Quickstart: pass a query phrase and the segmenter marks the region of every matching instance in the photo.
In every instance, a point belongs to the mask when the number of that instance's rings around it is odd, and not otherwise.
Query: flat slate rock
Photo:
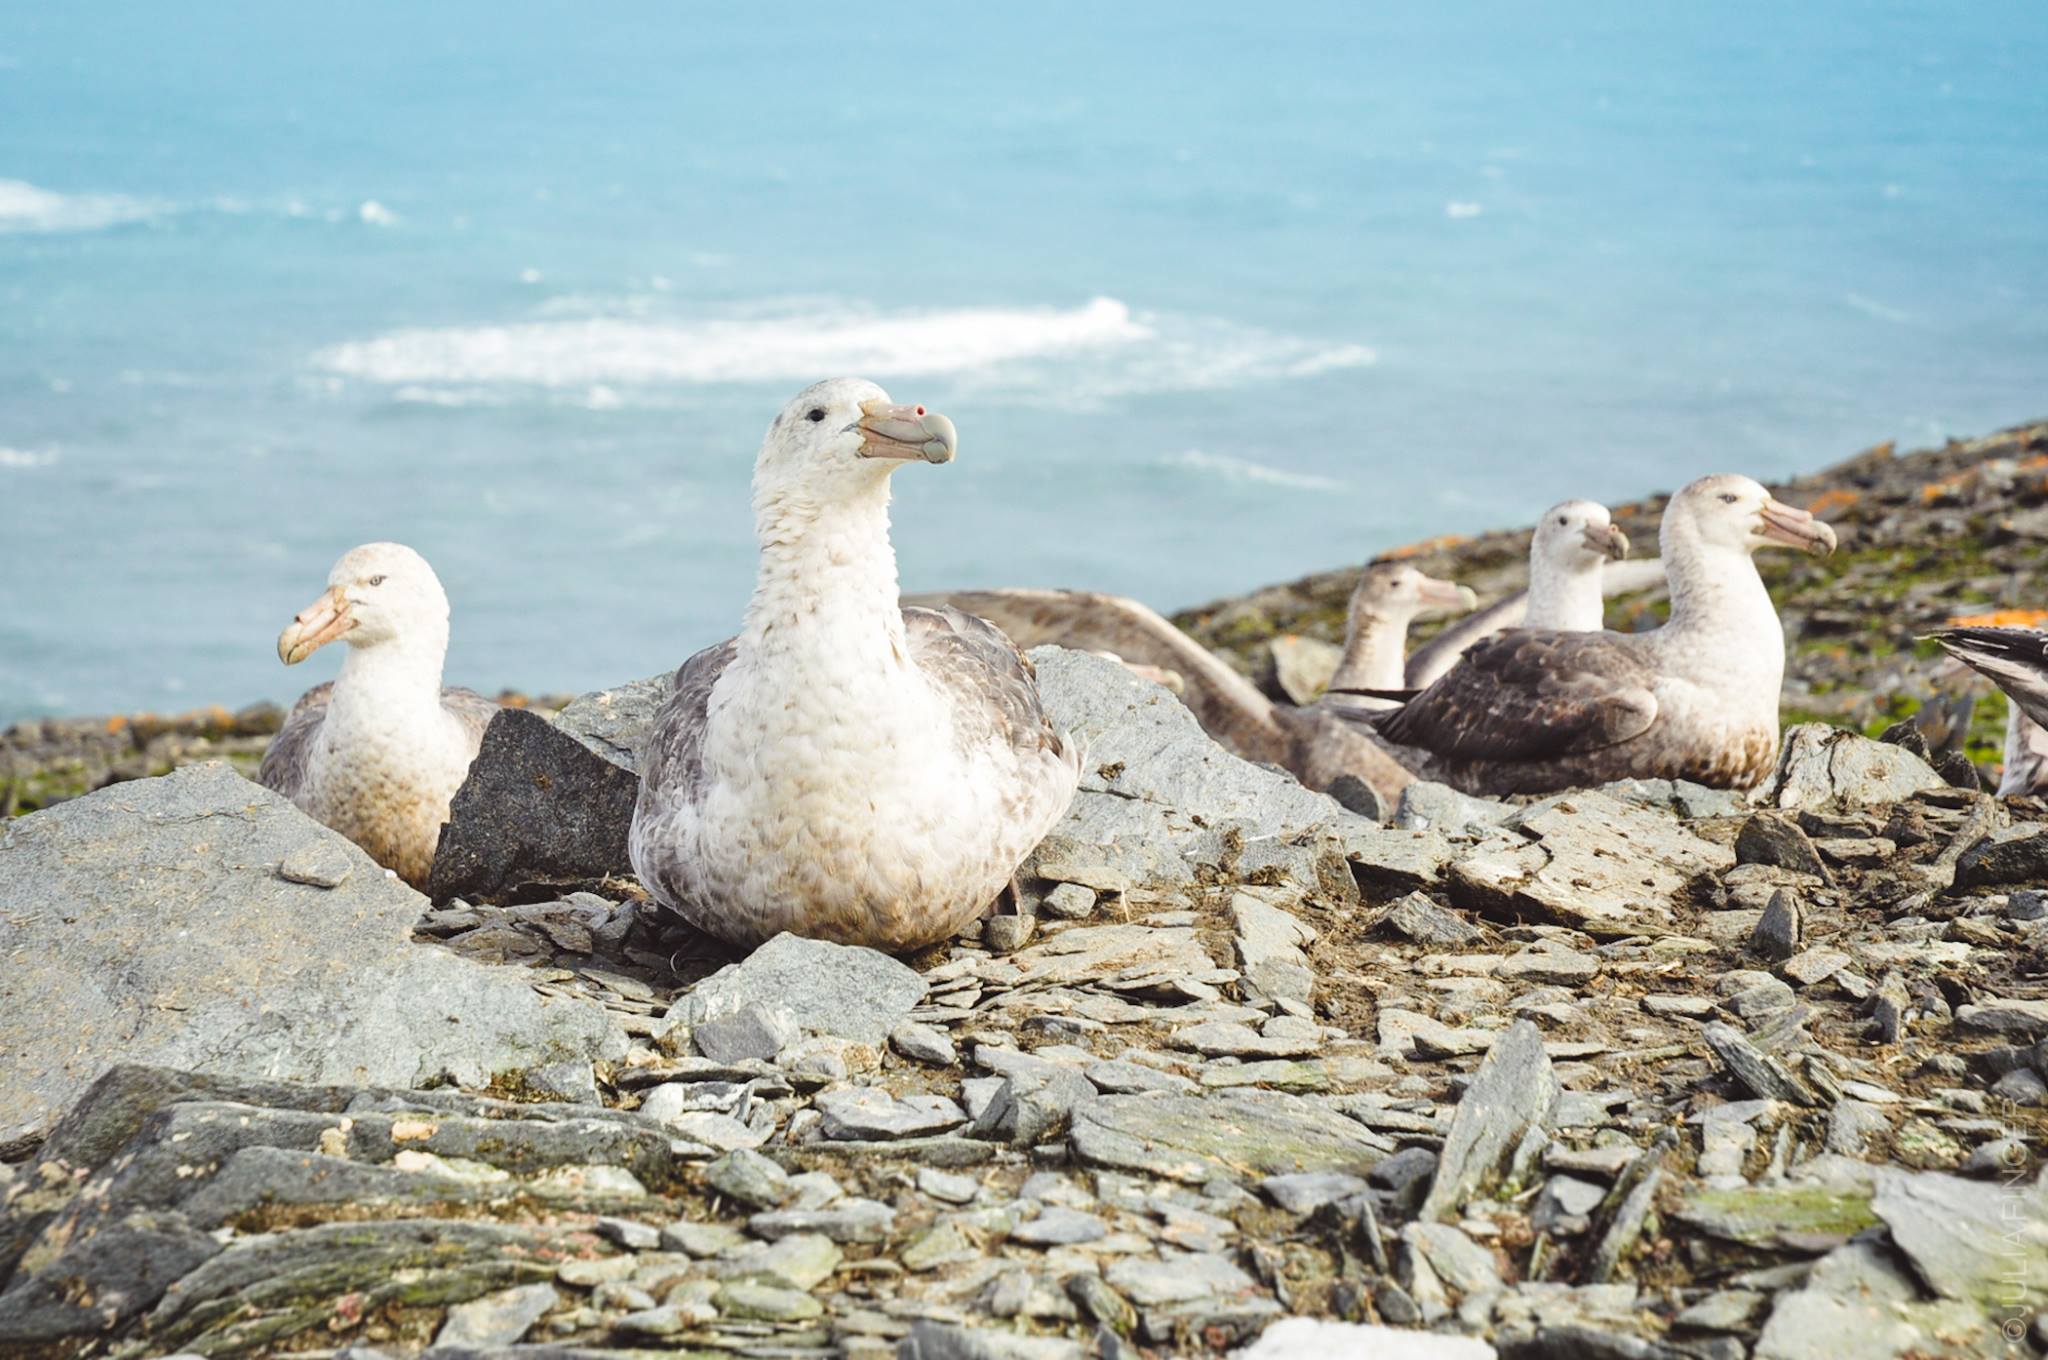
[[[1918,792],[1947,788],[1947,782],[1924,760],[1901,746],[1874,741],[1842,728],[1815,723],[1797,725],[1785,733],[1778,766],[1760,797],[1765,805],[1788,810],[1821,808],[1837,804],[1861,805],[1900,802]]]
[[[1201,1096],[1169,1094],[1103,1096],[1075,1110],[1070,1138],[1074,1151],[1087,1163],[1196,1183],[1221,1175],[1246,1182],[1294,1172],[1338,1171],[1362,1175],[1385,1155],[1385,1149],[1354,1121],[1324,1105],[1276,1092],[1234,1092]]]
[[[699,983],[671,1007],[666,1022],[694,1026],[738,1013],[753,1004],[783,1012],[805,1034],[826,1035],[879,1046],[926,994],[923,976],[899,961],[875,950],[804,938],[785,932],[771,939],[741,961],[724,967]]]
[[[1506,1159],[1530,1128],[1547,1128],[1562,1092],[1544,1048],[1540,1032],[1530,1020],[1517,1021],[1492,1045],[1460,1099],[1440,1153],[1436,1174],[1417,1218],[1424,1220],[1447,1217],[1498,1173]]]
[[[538,996],[523,970],[482,965],[410,938],[427,902],[349,842],[223,765],[209,764],[109,788],[0,826],[0,1060],[0,1149],[43,1133],[66,1105],[114,1063],[146,1063],[266,1080],[406,1087],[450,1080],[467,1087],[560,1061],[606,1055],[624,1044],[595,1002]],[[289,881],[278,867],[312,843],[351,869],[333,889]]]

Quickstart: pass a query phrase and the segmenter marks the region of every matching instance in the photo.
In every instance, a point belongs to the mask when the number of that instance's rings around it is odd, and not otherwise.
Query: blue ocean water
[[[426,553],[455,600],[451,681],[571,690],[658,671],[735,626],[751,579],[747,475],[762,428],[785,397],[815,377],[854,372],[956,418],[960,461],[899,475],[896,535],[906,585],[1086,584],[1177,607],[1435,533],[1521,521],[1563,495],[1626,498],[1710,470],[1798,472],[1887,437],[1915,443],[2048,414],[2048,11],[2040,4],[1471,4],[850,6],[49,4],[0,0],[0,718],[291,698],[335,663],[279,668],[272,639],[350,544],[393,537]]]

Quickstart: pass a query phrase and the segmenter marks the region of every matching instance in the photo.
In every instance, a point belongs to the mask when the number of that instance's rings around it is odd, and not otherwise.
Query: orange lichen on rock
[[[1949,627],[1980,627],[2041,628],[2048,627],[2048,609],[2010,609],[1973,615],[1959,616],[1949,619]]]
[[[1821,493],[1805,507],[1810,513],[1823,518],[1840,513],[1856,503],[1861,498],[1858,491],[1846,488],[1836,488]]]

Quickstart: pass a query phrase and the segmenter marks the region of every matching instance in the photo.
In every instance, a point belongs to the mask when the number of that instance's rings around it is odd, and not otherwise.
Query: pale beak
[[[332,587],[314,602],[298,613],[291,624],[280,634],[277,645],[278,656],[287,665],[297,664],[322,646],[344,635],[358,625],[350,610],[350,604],[340,586]]]
[[[1439,579],[1425,576],[1422,581],[1419,598],[1424,607],[1442,612],[1466,612],[1476,607],[1477,599],[1475,592],[1468,587]]]
[[[1629,539],[1619,527],[1610,524],[1605,526],[1587,526],[1583,532],[1584,541],[1589,548],[1612,560],[1625,559],[1630,549]]]
[[[957,452],[957,432],[951,420],[920,405],[893,404],[871,399],[861,404],[862,418],[856,423],[864,436],[859,452],[861,457],[900,460],[920,460],[935,464],[949,463]]]
[[[1762,536],[1765,541],[1799,549],[1817,557],[1829,555],[1837,547],[1837,537],[1833,529],[1810,512],[1770,499],[1761,510]]]

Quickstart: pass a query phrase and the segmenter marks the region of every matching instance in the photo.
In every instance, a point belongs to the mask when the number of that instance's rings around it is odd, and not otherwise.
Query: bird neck
[[[1672,612],[1663,632],[1674,663],[1687,659],[1733,680],[1738,673],[1770,691],[1774,701],[1785,663],[1783,631],[1774,605],[1748,550],[1703,542],[1687,527],[1667,528],[1661,537],[1669,584]]]
[[[1387,609],[1354,610],[1348,618],[1344,651],[1330,682],[1330,688],[1398,689],[1404,686],[1405,638],[1412,615]]]
[[[889,536],[890,489],[886,475],[828,497],[790,486],[758,487],[755,498],[756,535],[761,549],[756,582],[740,637],[741,649],[763,658],[785,655],[826,656],[861,667],[902,665],[906,654],[896,562]]]
[[[1605,615],[1600,566],[1597,562],[1589,566],[1558,561],[1546,556],[1532,557],[1525,627],[1577,631],[1589,631],[1599,628]]]
[[[330,700],[330,723],[341,728],[403,728],[440,713],[441,685],[447,638],[444,630],[385,639],[373,644],[348,648]]]

